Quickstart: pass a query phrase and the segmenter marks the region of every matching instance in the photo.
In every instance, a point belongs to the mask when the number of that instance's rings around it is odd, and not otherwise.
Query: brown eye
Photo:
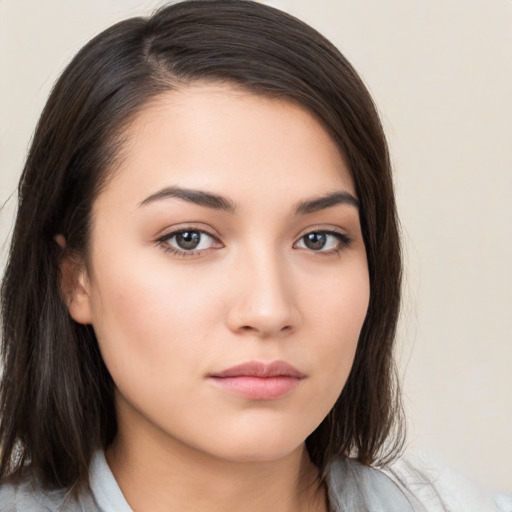
[[[192,250],[196,249],[199,245],[201,241],[201,233],[197,231],[185,231],[175,235],[176,244],[180,249],[187,250]]]
[[[317,251],[322,249],[325,247],[327,240],[327,235],[324,233],[309,233],[303,237],[304,245],[309,249]]]
[[[296,244],[296,248],[306,249],[317,252],[327,253],[340,251],[349,245],[351,241],[347,235],[341,233],[328,231],[312,231],[301,237]]]
[[[169,250],[177,253],[182,252],[190,252],[207,250],[219,244],[214,237],[203,231],[195,229],[186,229],[171,233],[160,239],[160,243],[164,244]]]

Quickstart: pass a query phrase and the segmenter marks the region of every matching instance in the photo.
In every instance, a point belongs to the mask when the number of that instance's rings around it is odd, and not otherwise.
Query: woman
[[[394,199],[386,142],[372,100],[352,67],[332,45],[308,26],[276,10],[246,0],[187,1],[164,9],[148,19],[129,19],[108,29],[85,46],[60,77],[43,111],[20,183],[19,209],[2,290],[4,372],[1,389],[0,510],[39,510],[42,502],[50,510],[276,510],[421,510],[410,493],[375,468],[393,460],[402,446],[401,411],[391,357],[400,293],[400,257]]]

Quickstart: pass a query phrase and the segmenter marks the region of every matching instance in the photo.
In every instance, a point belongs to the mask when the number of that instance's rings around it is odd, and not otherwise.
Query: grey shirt
[[[426,510],[407,489],[379,470],[369,468],[344,457],[339,457],[329,465],[324,476],[328,489],[331,512],[422,512]],[[26,482],[16,486],[6,485],[0,487],[0,512],[133,512],[124,497],[107,463],[103,452],[97,451],[92,461],[90,472],[92,495],[86,494],[80,495],[77,501],[70,494],[62,491],[45,491],[32,483]],[[436,506],[428,510],[444,510]]]

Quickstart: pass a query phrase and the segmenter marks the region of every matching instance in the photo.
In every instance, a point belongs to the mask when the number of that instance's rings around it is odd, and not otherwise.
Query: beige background
[[[360,72],[373,94],[381,112],[390,143],[396,174],[397,194],[403,229],[408,273],[401,326],[401,367],[405,377],[405,392],[411,427],[411,445],[431,452],[440,461],[458,469],[491,488],[512,492],[512,339],[511,334],[512,311],[512,0],[278,0],[266,2],[289,11],[307,21],[334,41]],[[77,50],[98,31],[125,17],[148,13],[161,2],[133,0],[0,0],[0,205],[13,194],[34,126],[55,78]],[[0,216],[0,242],[3,248],[12,222],[15,199],[8,200]]]

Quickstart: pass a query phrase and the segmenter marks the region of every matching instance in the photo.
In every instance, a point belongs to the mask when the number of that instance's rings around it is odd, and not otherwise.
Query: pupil
[[[200,241],[200,234],[195,231],[186,231],[176,235],[176,241],[180,248],[189,250],[194,249],[199,245]]]
[[[326,242],[326,234],[322,233],[310,233],[305,236],[305,244],[309,249],[316,250],[320,250],[325,246]]]

